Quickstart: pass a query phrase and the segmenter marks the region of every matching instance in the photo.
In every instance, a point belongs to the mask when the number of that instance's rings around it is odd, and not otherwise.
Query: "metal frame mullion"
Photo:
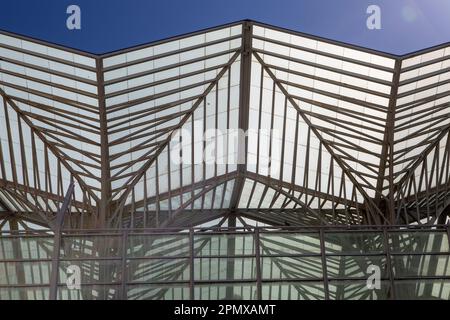
[[[252,45],[253,27],[252,22],[246,21],[241,25],[243,29],[242,34],[240,72],[240,83],[239,106],[239,124],[238,128],[246,133],[248,129],[249,118],[250,84],[251,80],[252,54],[253,49]],[[239,141],[238,152],[238,164],[237,166],[238,176],[234,184],[230,202],[230,210],[234,211],[237,209],[241,195],[245,182],[245,176],[247,169],[247,160],[248,138],[246,135],[244,145],[242,145],[242,141]],[[240,163],[243,161],[244,159],[244,163]]]

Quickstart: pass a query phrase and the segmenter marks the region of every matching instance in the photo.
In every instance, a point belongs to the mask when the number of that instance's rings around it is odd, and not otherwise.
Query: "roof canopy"
[[[72,180],[76,184],[67,220],[75,226],[181,226],[194,225],[229,214],[236,214],[275,225],[432,223],[447,214],[449,181],[450,119],[450,45],[444,45],[401,57],[374,51],[248,21],[244,21],[154,43],[99,56],[48,44],[6,33],[0,34],[0,208],[21,218],[31,217],[44,224],[50,224],[61,204]],[[235,141],[226,133],[234,130],[247,131],[247,138]],[[205,140],[202,135],[213,130],[219,132]],[[212,162],[201,161],[208,152]],[[174,161],[181,153],[184,161]]]

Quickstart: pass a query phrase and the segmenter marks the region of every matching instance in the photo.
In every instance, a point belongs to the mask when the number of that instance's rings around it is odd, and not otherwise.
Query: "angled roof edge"
[[[97,54],[87,51],[39,39],[21,34],[0,29],[0,34],[10,36],[24,40],[47,46],[96,59],[101,58],[105,58],[124,53],[129,52],[164,43],[203,33],[208,31],[212,31],[241,24],[245,22],[251,22],[255,25],[291,34],[296,35],[315,40],[322,41],[340,46],[358,50],[369,53],[389,58],[402,60],[444,48],[450,45],[450,41],[404,54],[394,54],[353,44],[324,37],[314,35],[268,24],[249,19],[242,19],[234,22],[223,24],[208,28],[204,28],[199,30],[145,43],[132,46],[125,48],[99,54]]]

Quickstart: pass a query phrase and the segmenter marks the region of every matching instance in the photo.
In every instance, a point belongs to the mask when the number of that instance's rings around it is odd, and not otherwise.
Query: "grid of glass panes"
[[[117,299],[121,297],[122,269],[122,263],[124,254],[122,241],[123,237],[121,233],[99,234],[90,234],[63,235],[61,239],[61,244],[58,262],[58,299],[67,300],[112,299]],[[78,280],[79,288],[74,288],[68,286],[74,283],[74,276],[79,276]]]
[[[48,299],[49,291],[50,278],[52,267],[51,263],[54,239],[52,235],[37,235],[0,235],[0,300],[33,300]]]
[[[385,237],[382,231],[367,231],[363,232],[355,231],[342,231],[340,232],[327,232],[324,234],[327,266],[327,273],[329,280],[330,298],[335,300],[350,299],[359,300],[388,299],[390,294],[390,285],[389,280],[390,272],[387,266],[387,253],[385,245]],[[372,289],[367,287],[368,277],[373,271],[381,271],[378,273],[380,286]]]
[[[57,170],[53,170],[47,174],[45,168],[47,161],[51,168],[56,168],[57,158],[45,146],[37,134],[41,134],[63,155],[69,158],[68,163],[74,171],[79,172],[81,179],[95,190],[99,191],[99,182],[100,170],[99,159],[100,151],[98,126],[99,128],[96,64],[95,57],[88,54],[79,54],[5,34],[0,34],[0,89],[8,98],[0,102],[1,146],[5,165],[4,179],[38,189],[48,177],[47,184],[54,190],[58,190],[57,181],[59,179]],[[70,180],[70,172],[65,168],[61,168],[63,189],[67,190]],[[75,190],[77,200],[84,199],[78,186]],[[7,127],[7,117],[12,141],[8,142]],[[13,203],[24,211],[30,210],[19,203]],[[37,167],[40,183],[36,177],[33,167]],[[29,201],[36,205],[35,199],[30,198]]]
[[[442,231],[437,231],[429,230],[427,233],[420,230],[412,230],[410,231],[390,231],[389,236],[390,250],[395,284],[396,298],[401,299],[414,299],[420,297],[426,299],[435,299],[439,298],[449,300],[450,298],[450,257],[449,234]]]
[[[450,122],[448,115],[450,111],[450,47],[440,49],[412,57],[402,61],[402,66],[396,104],[396,116],[394,142],[394,181],[398,182],[422,152],[424,152]],[[429,153],[426,171],[430,173],[433,158],[435,151]],[[439,145],[441,162],[446,145],[446,141],[440,141]],[[435,176],[430,176],[430,187],[436,186],[436,180]],[[422,168],[420,165],[415,171],[415,176],[419,176]],[[417,185],[418,192],[425,189],[423,185]]]
[[[243,232],[224,232],[209,234],[196,234],[195,239],[206,244],[194,252],[194,281],[195,282],[194,295],[194,299],[239,299],[250,300],[256,298],[256,286],[257,270],[255,254],[255,243],[253,233]]]
[[[161,300],[184,299],[189,299],[190,259],[190,240],[188,232],[178,234],[129,234],[127,241],[126,280],[127,283],[126,298],[135,300],[142,299],[156,299]]]
[[[103,60],[110,143],[112,185],[115,198],[120,196],[127,181],[131,180],[139,169],[156,154],[157,148],[162,148],[158,153],[158,165],[154,164],[147,170],[146,178],[140,180],[134,190],[136,198],[143,199],[144,188],[148,190],[148,196],[155,196],[155,188],[145,188],[144,184],[154,187],[156,178],[160,194],[213,176],[213,170],[208,166],[205,178],[201,165],[196,165],[192,175],[190,161],[182,161],[188,165],[179,166],[167,164],[175,154],[174,149],[181,147],[186,157],[193,152],[194,163],[198,163],[198,157],[204,154],[202,143],[203,131],[211,129],[237,128],[239,100],[239,93],[241,33],[241,24],[153,45],[108,57]],[[175,135],[177,128],[184,132],[193,133],[191,141],[185,138],[181,146],[180,135]],[[216,173],[220,175],[224,168],[220,165]],[[222,157],[228,157],[226,149]]]
[[[233,230],[227,229],[219,230],[209,229],[178,232],[139,232],[129,231],[108,233],[104,231],[63,235],[58,256],[58,299],[302,299],[435,299],[450,299],[450,260],[448,231],[444,228],[373,229],[349,228],[305,228],[301,230],[279,230],[270,227],[248,228]],[[0,292],[2,299],[48,299],[54,243],[52,234],[28,234],[24,233],[19,236],[6,234],[0,237]],[[380,287],[367,288],[368,276],[379,269]],[[81,279],[80,288],[70,288],[71,276],[78,266]]]
[[[297,300],[324,299],[325,295],[324,286],[324,274],[320,241],[320,237],[318,232],[311,232],[299,233],[294,231],[278,232],[265,231],[260,233],[261,274],[262,282],[262,299],[292,299]]]
[[[308,122],[317,129],[323,139],[329,141],[334,153],[341,157],[370,196],[374,194],[380,160],[381,144],[383,139],[395,60],[378,54],[374,54],[310,38],[259,26],[253,26],[253,46],[257,59],[253,58],[252,79],[252,109],[250,119],[254,119],[253,127],[258,120],[259,109],[263,107],[261,116],[276,116],[276,128],[283,128],[283,119],[286,118],[286,138],[292,145],[295,134],[295,121],[301,120],[302,124],[299,133],[300,148],[305,148],[308,126]],[[298,117],[290,99],[286,104],[280,85],[285,90],[307,118]],[[282,171],[287,174],[283,178],[290,181],[289,162]],[[317,150],[319,141],[316,136],[311,146]],[[266,67],[263,71],[257,62],[263,62]],[[284,149],[288,152],[293,149],[288,146]],[[262,90],[262,102],[258,100]],[[268,121],[260,121],[267,126]],[[302,181],[300,176],[295,183]],[[286,158],[293,158],[288,154]]]

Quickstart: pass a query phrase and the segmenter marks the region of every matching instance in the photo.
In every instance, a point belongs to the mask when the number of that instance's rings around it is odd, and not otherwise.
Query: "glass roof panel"
[[[395,90],[394,68],[397,60],[392,56],[319,38],[252,23],[252,49],[242,42],[242,23],[233,26],[221,27],[101,56],[96,56],[0,34],[0,89],[5,98],[0,107],[0,152],[2,163],[0,174],[1,181],[47,192],[34,198],[27,192],[22,200],[18,189],[13,195],[0,188],[1,199],[9,206],[28,211],[47,206],[49,212],[57,209],[72,176],[77,177],[76,200],[97,206],[104,186],[111,183],[113,208],[130,213],[134,205],[147,210],[175,213],[208,209],[213,211],[236,206],[255,215],[255,210],[296,210],[304,223],[361,221],[362,215],[375,214],[379,216],[384,208],[377,205],[389,195],[389,173],[402,190],[407,179],[421,180],[418,190],[427,191],[441,183],[435,167],[444,167],[448,151],[444,129],[449,125],[448,112],[450,85],[450,47],[430,51],[402,60],[399,88]],[[245,148],[225,131],[248,125],[249,131]],[[110,179],[104,176],[104,153],[108,149]],[[244,150],[248,161],[241,167],[235,161]],[[391,128],[393,132],[393,154],[387,143]],[[265,211],[263,215],[276,219],[275,213]],[[240,83],[247,79],[246,70],[250,70],[250,83]],[[191,161],[174,162],[179,155]],[[429,178],[426,184],[420,179],[425,173]],[[97,59],[101,59],[102,70],[97,70]],[[393,162],[394,173],[389,172],[389,161]],[[250,100],[248,114],[246,109],[247,94]],[[441,203],[445,195],[434,195]],[[246,49],[251,49],[250,60],[246,55]],[[208,155],[212,163],[203,162]],[[106,150],[100,146],[107,141]]]

